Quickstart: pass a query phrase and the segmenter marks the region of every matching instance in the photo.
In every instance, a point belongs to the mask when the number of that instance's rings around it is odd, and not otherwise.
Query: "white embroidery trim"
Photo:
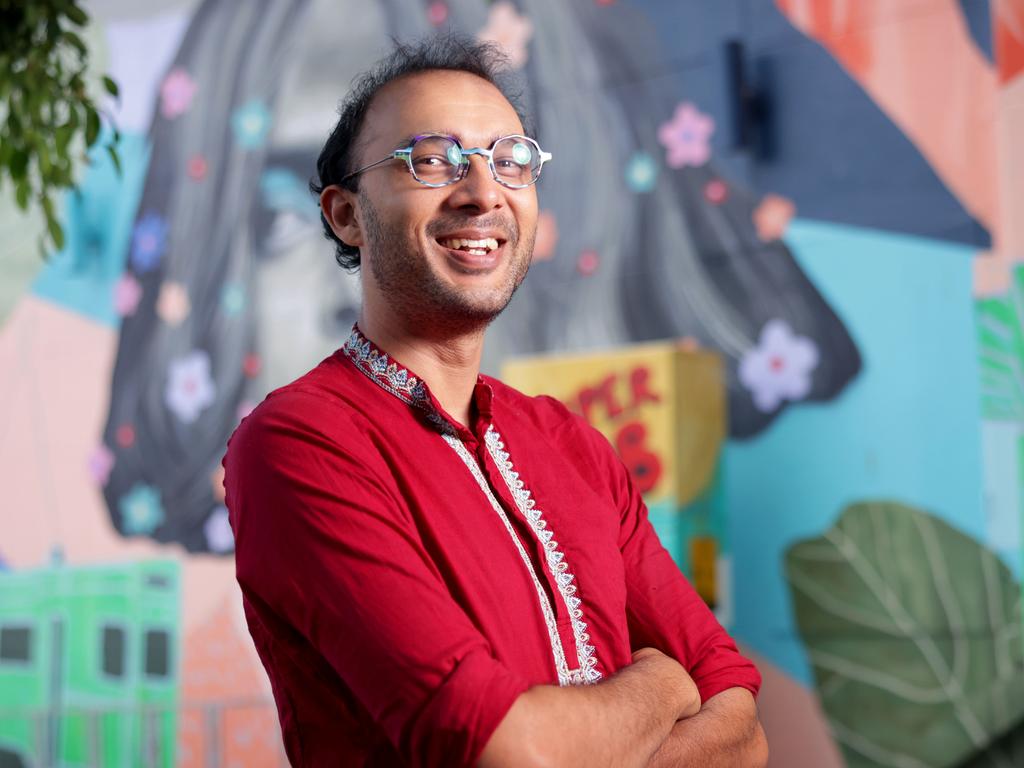
[[[443,438],[456,452],[470,471],[511,537],[534,584],[547,628],[559,681],[559,685],[564,686],[572,684],[572,673],[579,670],[569,670],[562,645],[552,607],[535,571],[531,560],[499,501],[495,497],[476,460],[459,438],[448,434],[442,434]]]
[[[580,668],[569,670],[551,604],[522,543],[480,469],[475,458],[454,434],[455,430],[432,406],[424,384],[390,359],[387,354],[377,349],[354,327],[344,346],[344,351],[360,371],[384,389],[407,403],[425,410],[430,420],[441,429],[443,437],[462,459],[508,531],[533,581],[548,630],[559,683],[563,686],[597,683],[603,676],[596,668],[595,648],[589,644],[588,626],[583,619],[582,602],[576,595],[575,577],[568,569],[567,563],[531,494],[515,471],[498,433],[490,425],[484,440],[518,508],[545,549],[548,569],[569,612]]]
[[[571,684],[582,684],[596,683],[602,679],[602,675],[596,668],[598,660],[595,655],[596,650],[589,642],[588,626],[583,618],[582,601],[576,594],[575,577],[569,570],[565,557],[544,518],[543,513],[536,505],[531,493],[516,473],[499,433],[490,425],[484,439],[494,460],[519,509],[545,549],[547,565],[570,615],[580,669],[570,671]]]
[[[423,410],[430,421],[443,433],[454,434],[455,429],[433,406],[427,393],[426,385],[401,366],[391,360],[387,354],[377,348],[359,332],[358,327],[354,326],[342,349],[361,373],[390,393],[407,403]]]

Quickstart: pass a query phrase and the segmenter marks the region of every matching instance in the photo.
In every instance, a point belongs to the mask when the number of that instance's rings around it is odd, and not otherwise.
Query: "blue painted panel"
[[[112,305],[113,287],[124,268],[132,226],[148,163],[149,150],[145,136],[124,133],[118,150],[124,174],[119,178],[104,148],[111,136],[105,131],[98,146],[89,154],[93,164],[84,175],[78,192],[65,195],[63,223],[66,237],[65,249],[50,256],[49,262],[37,277],[31,288],[32,293],[108,326],[117,326],[121,322]]]
[[[760,437],[746,443],[728,443],[725,454],[726,497],[730,506],[730,538],[735,562],[736,635],[805,684],[812,682],[799,638],[795,632],[782,567],[784,551],[794,540],[817,535],[832,524],[846,505],[858,500],[877,498],[901,500],[935,513],[970,535],[985,541],[982,489],[980,403],[970,266],[972,249],[940,242],[800,220],[791,227],[787,240],[804,269],[846,322],[864,357],[864,371],[834,403],[791,409]]]

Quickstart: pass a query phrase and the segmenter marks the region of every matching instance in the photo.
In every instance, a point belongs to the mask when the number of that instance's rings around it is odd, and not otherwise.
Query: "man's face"
[[[365,281],[372,281],[381,298],[396,308],[407,319],[435,327],[464,330],[485,325],[502,311],[525,276],[531,259],[537,220],[536,188],[510,189],[499,184],[491,175],[485,157],[470,155],[470,171],[460,182],[434,189],[416,182],[400,159],[385,164],[360,175],[357,215],[365,238],[361,253]],[[375,161],[402,146],[409,137],[428,132],[456,136],[464,147],[488,147],[500,136],[524,133],[514,108],[494,86],[482,79],[463,72],[431,71],[392,82],[376,95],[364,123],[356,153],[357,166]],[[457,240],[497,240],[498,248],[472,249]]]

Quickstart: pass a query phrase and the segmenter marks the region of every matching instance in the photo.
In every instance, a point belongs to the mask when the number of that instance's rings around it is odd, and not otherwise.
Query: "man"
[[[362,316],[345,345],[308,374],[273,393],[237,428],[225,457],[227,501],[236,538],[237,573],[251,634],[272,682],[289,758],[296,765],[423,766],[762,766],[768,753],[753,701],[761,680],[661,548],[627,472],[603,437],[551,398],[529,398],[478,372],[484,332],[527,274],[537,222],[536,182],[547,159],[508,97],[491,48],[450,36],[399,49],[356,84],[318,161],[318,192],[325,227],[343,267],[362,267]]]

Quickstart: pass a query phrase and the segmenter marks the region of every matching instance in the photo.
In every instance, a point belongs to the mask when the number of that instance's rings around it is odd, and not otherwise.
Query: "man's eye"
[[[428,155],[416,158],[415,161],[416,165],[426,167],[436,167],[448,164],[447,158],[439,155]]]

